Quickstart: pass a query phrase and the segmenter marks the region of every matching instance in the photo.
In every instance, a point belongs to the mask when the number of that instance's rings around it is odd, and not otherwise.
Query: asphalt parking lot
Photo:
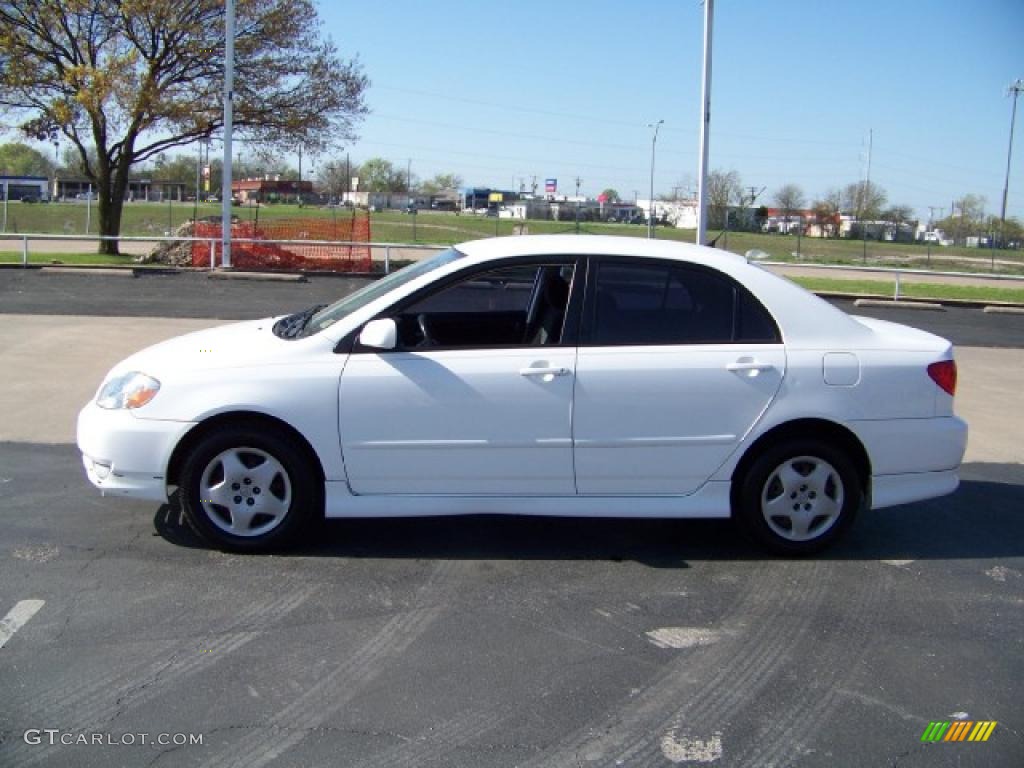
[[[460,518],[329,522],[295,551],[273,556],[235,556],[209,550],[184,529],[176,506],[102,498],[85,480],[73,440],[73,416],[109,365],[145,343],[224,319],[267,316],[330,300],[358,283],[338,277],[291,284],[208,280],[200,275],[108,278],[0,270],[0,617],[24,600],[46,601],[0,649],[0,766],[670,766],[1021,766],[1024,762],[1024,457],[1019,377],[1024,368],[1024,317],[987,315],[967,309],[938,313],[878,309],[870,314],[939,332],[957,343],[962,376],[956,405],[973,427],[961,488],[949,497],[862,515],[845,541],[821,557],[796,562],[765,557],[724,522]],[[202,744],[75,744],[25,743],[28,729],[114,735],[202,734]],[[986,743],[921,743],[928,722],[961,718],[999,722]]]

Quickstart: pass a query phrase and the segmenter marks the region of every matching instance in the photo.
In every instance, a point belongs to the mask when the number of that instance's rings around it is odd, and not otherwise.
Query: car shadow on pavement
[[[546,560],[598,560],[639,563],[655,568],[686,568],[690,562],[726,560],[764,560],[772,557],[747,540],[730,520],[663,520],[469,515],[465,516],[381,519],[326,520],[282,555],[300,557],[487,559]],[[816,558],[824,560],[904,560],[1000,558],[1024,555],[1024,465],[965,464],[961,487],[952,495],[930,501],[862,513],[844,539]],[[174,545],[190,548],[209,548],[186,524],[176,499],[158,508],[153,523],[158,534]]]

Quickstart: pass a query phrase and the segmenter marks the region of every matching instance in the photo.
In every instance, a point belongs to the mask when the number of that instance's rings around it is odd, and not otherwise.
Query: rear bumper
[[[924,500],[952,493],[959,485],[958,469],[945,471],[912,473],[893,475],[873,476],[872,481],[871,509],[877,509]]]
[[[167,497],[165,472],[171,453],[181,438],[194,424],[190,422],[151,420],[137,418],[130,411],[101,409],[91,402],[78,413],[77,440],[88,479],[104,493],[156,501],[165,501]]]
[[[966,423],[957,416],[930,418],[850,421],[846,424],[859,438],[867,452],[873,476],[903,475],[941,472],[958,469],[965,453],[968,432]]]

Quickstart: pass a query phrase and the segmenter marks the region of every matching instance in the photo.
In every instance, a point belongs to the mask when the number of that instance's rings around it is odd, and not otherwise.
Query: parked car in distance
[[[862,509],[895,506],[955,490],[968,428],[953,412],[957,368],[949,341],[903,325],[852,316],[738,255],[687,244],[632,238],[563,235],[498,238],[461,244],[368,285],[328,306],[189,334],[143,350],[113,367],[79,417],[77,439],[88,478],[104,492],[164,502],[176,488],[188,522],[210,543],[229,550],[264,550],[284,545],[313,518],[496,513],[593,517],[735,518],[752,537],[774,552],[796,556],[816,552],[839,538]]]

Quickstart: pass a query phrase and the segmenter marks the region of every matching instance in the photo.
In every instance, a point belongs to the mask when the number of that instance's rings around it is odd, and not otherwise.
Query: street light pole
[[[1015,122],[1017,98],[1019,93],[1024,92],[1024,79],[1018,79],[1009,87],[1007,95],[1012,95],[1013,100],[1011,114],[1011,119],[1006,172],[1002,199],[1000,223],[1000,246],[1005,248],[1005,224],[1008,195],[1008,189],[1011,165],[1012,149]]]
[[[711,90],[712,58],[713,0],[704,0],[704,47],[701,104],[700,148],[698,178],[698,218],[696,240],[698,245],[706,245],[708,191],[707,186],[709,151],[710,110]]]
[[[222,196],[222,267],[231,267],[232,164],[233,98],[235,17],[235,0],[225,0],[225,43],[223,108],[224,112],[224,134]]]
[[[648,239],[653,239],[654,235],[654,216],[655,212],[654,197],[655,156],[656,143],[658,132],[665,120],[661,119],[656,122],[647,126],[654,129],[652,140],[650,177],[650,182],[649,193],[650,191],[648,218]]]

